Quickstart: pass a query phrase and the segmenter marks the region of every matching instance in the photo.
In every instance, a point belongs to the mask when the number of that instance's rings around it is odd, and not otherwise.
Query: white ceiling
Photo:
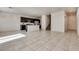
[[[69,8],[64,7],[66,8],[62,7],[10,7],[12,8],[8,7],[0,7],[0,11],[3,12],[12,13],[25,15],[30,16],[38,17],[42,15],[47,14],[47,15],[51,13],[52,12],[58,11],[61,10],[72,11],[76,11],[76,8],[73,8],[69,7],[71,8],[67,7]]]

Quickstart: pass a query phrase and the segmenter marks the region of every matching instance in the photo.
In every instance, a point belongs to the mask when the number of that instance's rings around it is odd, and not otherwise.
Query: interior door
[[[76,30],[76,24],[77,20],[76,22],[76,16],[72,15],[74,16],[68,16],[68,30]]]

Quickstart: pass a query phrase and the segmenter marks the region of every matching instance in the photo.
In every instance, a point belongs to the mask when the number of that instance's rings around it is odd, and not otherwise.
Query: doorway
[[[66,12],[66,18],[67,22],[66,20],[67,27],[66,31],[73,31],[77,32],[77,21],[76,16],[76,12]]]

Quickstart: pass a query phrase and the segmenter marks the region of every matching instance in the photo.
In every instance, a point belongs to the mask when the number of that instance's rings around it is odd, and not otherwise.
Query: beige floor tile
[[[0,51],[79,51],[79,38],[76,33],[76,32],[71,31],[64,33],[57,32],[45,31],[30,32],[22,31],[13,31],[9,32],[4,32],[0,33],[0,37],[6,36],[19,33],[24,33],[22,34],[26,35],[26,37],[11,41],[1,44],[0,45]]]

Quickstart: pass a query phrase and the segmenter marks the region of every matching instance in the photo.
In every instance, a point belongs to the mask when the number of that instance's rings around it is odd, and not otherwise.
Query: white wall
[[[19,30],[20,28],[20,16],[13,14],[1,13],[0,14],[0,31],[6,31]]]
[[[55,12],[51,14],[51,31],[61,32],[65,32],[65,12],[63,11],[57,11],[59,12]]]
[[[2,13],[4,12],[0,13],[0,32],[5,31],[11,31],[20,30],[20,23],[21,25],[20,20],[21,15],[19,15],[8,13]],[[26,16],[25,16],[23,17],[28,17]],[[23,15],[22,14],[22,16],[23,16]]]
[[[46,29],[49,24],[49,17],[46,15],[42,15],[41,18],[41,26],[42,30],[46,30]]]

